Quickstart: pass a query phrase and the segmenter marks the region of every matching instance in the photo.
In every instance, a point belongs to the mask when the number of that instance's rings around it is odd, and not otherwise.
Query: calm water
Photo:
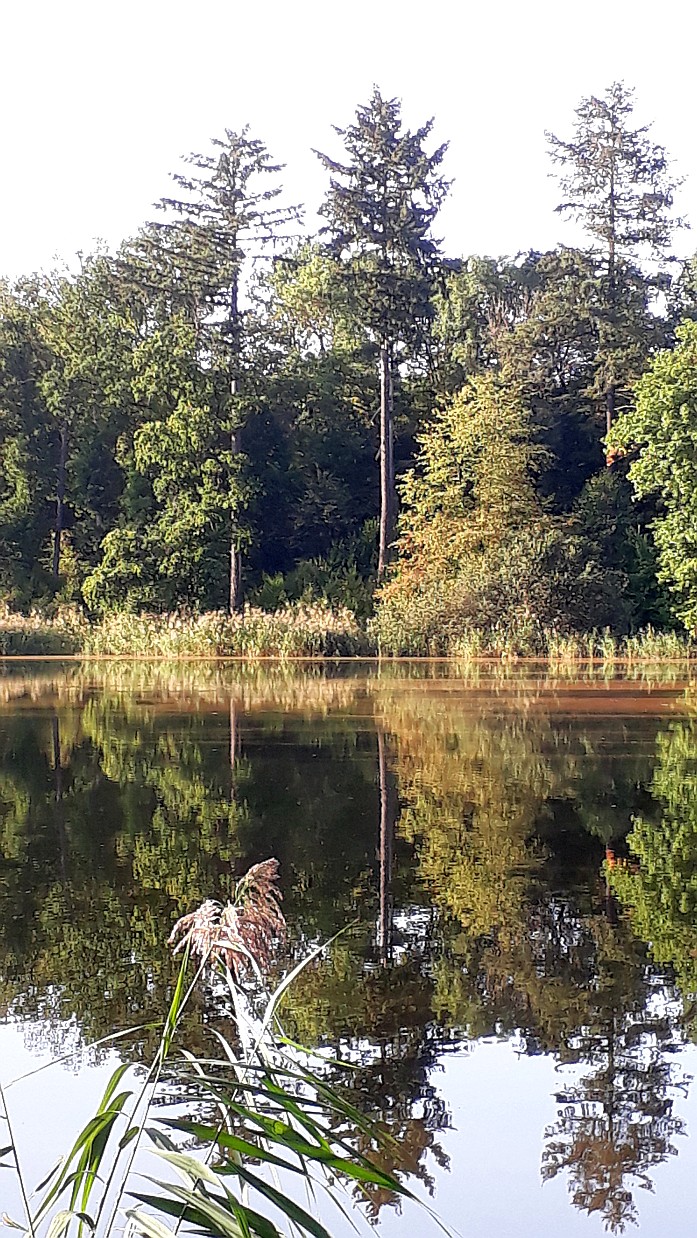
[[[549,677],[527,668],[475,668],[462,679],[442,664],[292,669],[214,665],[68,664],[0,662],[0,1080],[4,1082],[56,1055],[75,1053],[65,1064],[27,1080],[8,1093],[29,1179],[39,1178],[90,1111],[117,1052],[85,1048],[96,1039],[161,1015],[175,971],[164,942],[175,919],[206,897],[224,895],[247,865],[272,855],[279,859],[292,950],[298,954],[351,922],[355,926],[293,987],[284,1017],[290,1033],[356,1063],[356,1102],[388,1125],[401,1147],[398,1169],[446,1222],[474,1238],[541,1238],[626,1231],[675,1238],[694,1233],[697,1169],[697,964],[697,691],[670,672],[623,679]],[[398,1212],[390,1196],[374,1195],[369,1209],[382,1235],[438,1233],[422,1210]],[[154,1031],[129,1038],[129,1053],[148,1059],[158,1038]],[[205,1038],[204,997],[188,1037]],[[0,1180],[0,1212],[12,1202],[12,1187]]]

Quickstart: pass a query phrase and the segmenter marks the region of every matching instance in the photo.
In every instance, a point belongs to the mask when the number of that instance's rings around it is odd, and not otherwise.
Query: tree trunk
[[[396,506],[394,467],[393,416],[394,395],[393,390],[393,378],[390,349],[386,341],[382,343],[380,351],[380,475],[381,497],[379,544],[378,578],[383,579],[389,561],[391,546],[394,538]]]
[[[229,322],[230,339],[232,346],[232,363],[233,371],[230,383],[231,407],[232,417],[236,418],[235,399],[238,393],[238,375],[241,345],[241,332],[239,308],[239,292],[237,278],[234,278],[230,293]],[[235,512],[231,509],[230,550],[229,602],[230,615],[238,611],[242,608],[242,567],[238,524]],[[236,424],[231,433],[230,448],[233,459],[240,451],[240,429]]]
[[[616,202],[614,156],[610,168],[608,269],[608,278],[610,309],[610,316],[613,333],[612,344],[614,349],[616,345],[617,313],[617,283],[616,260]],[[608,388],[606,394],[606,431],[609,435],[614,421],[616,398],[616,386],[614,380],[614,364],[613,367],[613,381]],[[608,460],[608,467],[612,465],[612,460]]]
[[[616,398],[616,388],[614,384],[608,388],[606,395],[606,430],[609,435],[614,421]],[[607,461],[610,468],[612,461],[609,456]]]
[[[53,548],[52,572],[54,579],[58,580],[60,569],[62,535],[64,520],[64,506],[68,442],[68,429],[65,424],[61,426],[59,440],[59,456],[57,474],[56,507]]]
[[[380,832],[379,855],[380,867],[379,890],[379,949],[381,962],[385,965],[391,960],[392,951],[393,896],[392,880],[396,803],[395,790],[387,759],[387,748],[385,736],[382,731],[378,731],[378,764],[380,799]]]
[[[239,546],[239,531],[235,513],[231,510],[230,537],[229,607],[230,614],[240,611],[242,607],[242,569],[241,552]],[[236,429],[231,435],[231,453],[233,457],[240,451],[239,434]],[[232,388],[235,395],[236,384],[233,379]]]

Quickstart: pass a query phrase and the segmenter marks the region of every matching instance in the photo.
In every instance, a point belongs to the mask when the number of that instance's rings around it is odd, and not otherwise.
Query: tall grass
[[[0,608],[0,656],[39,656],[80,654],[89,657],[153,658],[175,660],[235,657],[249,659],[272,658],[279,659],[337,657],[449,657],[465,662],[481,659],[510,660],[528,657],[548,662],[554,669],[566,663],[597,662],[609,667],[619,663],[685,663],[697,660],[697,643],[687,633],[661,632],[650,627],[624,638],[608,630],[579,633],[543,627],[523,609],[514,624],[493,623],[486,627],[455,626],[447,614],[446,600],[430,599],[425,610],[418,598],[411,606],[384,609],[363,627],[351,611],[322,602],[289,604],[271,612],[248,606],[237,615],[222,612],[155,614],[112,613],[91,624],[77,608],[63,608],[52,616],[22,615]]]
[[[617,664],[658,663],[690,664],[697,660],[697,644],[688,633],[659,632],[650,627],[630,636],[618,636],[607,630],[584,633],[560,632],[554,629],[531,630],[526,628],[512,630],[494,627],[487,630],[467,629],[449,641],[446,652],[449,656],[465,662],[483,659],[502,659],[531,658],[548,663],[551,669],[566,664],[596,663],[611,669]]]
[[[71,655],[82,650],[88,627],[87,621],[80,609],[64,607],[51,616],[34,611],[26,615],[11,610],[6,606],[0,604],[0,656],[48,656]]]
[[[100,655],[175,658],[240,656],[245,657],[278,657],[351,656],[366,652],[365,638],[353,614],[345,608],[333,609],[323,602],[308,604],[295,603],[269,613],[249,606],[235,615],[213,612],[189,616],[181,614],[160,615],[110,614],[85,632],[81,651],[89,655]]]
[[[327,1062],[285,1040],[278,1016],[278,1002],[304,965],[321,951],[315,950],[269,994],[263,978],[275,941],[285,928],[275,888],[276,860],[254,866],[238,883],[233,899],[224,906],[209,900],[175,926],[170,941],[184,956],[154,1062],[139,1087],[122,1088],[129,1064],[119,1066],[110,1079],[95,1114],[76,1137],[69,1152],[33,1195],[23,1177],[6,1090],[0,1089],[4,1138],[0,1166],[15,1171],[25,1216],[5,1220],[33,1238],[45,1232],[47,1238],[121,1233],[148,1238],[173,1238],[183,1222],[208,1238],[280,1238],[287,1233],[331,1238],[318,1213],[319,1191],[345,1215],[340,1183],[362,1191],[375,1188],[413,1199],[405,1185],[357,1151],[348,1131],[388,1146],[391,1142],[327,1081]],[[221,991],[233,1033],[228,1038],[216,1030],[218,1050],[209,1056],[192,1056],[176,1041],[188,1000],[204,973]],[[195,1113],[185,1118],[161,1116],[172,1087]],[[192,982],[186,980],[190,960],[198,966]],[[145,1174],[148,1149],[157,1167]],[[299,1186],[307,1191],[307,1205],[299,1200]]]

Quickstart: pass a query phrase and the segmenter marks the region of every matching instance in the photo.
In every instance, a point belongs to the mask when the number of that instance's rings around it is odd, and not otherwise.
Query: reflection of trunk
[[[609,870],[615,866],[616,862],[614,851],[608,846],[606,846],[605,871],[605,913],[608,923],[612,926],[616,926],[618,922],[618,909],[617,902],[610,884]]]
[[[54,784],[54,796],[56,804],[56,818],[60,849],[62,875],[66,876],[66,842],[62,803],[63,789],[60,731],[58,715],[54,715],[52,719],[52,737]]]
[[[235,771],[238,749],[238,729],[237,706],[235,698],[231,694],[229,705],[229,752],[230,774],[230,797],[231,803],[235,801],[236,796]]]
[[[59,456],[57,474],[56,505],[55,517],[53,551],[52,571],[54,578],[58,578],[60,569],[61,545],[64,520],[64,507],[68,441],[68,429],[65,424],[61,426],[59,437]]]
[[[387,760],[387,744],[383,731],[378,731],[378,763],[380,798],[380,843],[379,850],[380,872],[379,895],[380,908],[379,921],[379,944],[381,961],[384,965],[390,960],[392,951],[393,905],[392,872],[393,868],[394,836],[396,817],[396,798],[394,782]]]
[[[378,576],[382,578],[385,573],[389,559],[391,545],[394,537],[396,509],[394,466],[393,417],[394,394],[392,360],[387,342],[383,342],[380,351],[380,477],[381,497]]]

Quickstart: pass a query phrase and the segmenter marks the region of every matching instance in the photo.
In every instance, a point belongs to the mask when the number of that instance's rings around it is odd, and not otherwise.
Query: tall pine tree
[[[355,123],[344,129],[334,127],[346,150],[345,163],[316,152],[330,174],[330,185],[322,210],[333,254],[342,261],[362,320],[379,351],[380,397],[380,466],[381,500],[378,575],[384,575],[396,523],[396,502],[393,417],[395,372],[400,362],[414,357],[422,349],[433,314],[433,294],[440,266],[439,247],[430,229],[450,184],[438,173],[448,144],[428,155],[424,146],[432,130],[433,120],[413,132],[402,128],[400,101],[384,99],[376,87],[368,104],[357,109]]]
[[[650,276],[659,287],[675,228],[683,224],[681,219],[671,217],[675,192],[680,182],[672,177],[666,149],[650,141],[649,126],[633,127],[634,92],[620,82],[613,83],[602,96],[583,99],[576,111],[576,123],[571,141],[547,134],[552,161],[560,168],[559,181],[564,198],[555,209],[580,221],[592,241],[593,249],[601,264],[600,277],[605,305],[602,321],[602,384],[608,431],[614,421],[618,392],[625,377],[625,357],[636,352],[637,330],[641,333],[641,324],[631,306],[641,306],[641,263],[651,264]]]

